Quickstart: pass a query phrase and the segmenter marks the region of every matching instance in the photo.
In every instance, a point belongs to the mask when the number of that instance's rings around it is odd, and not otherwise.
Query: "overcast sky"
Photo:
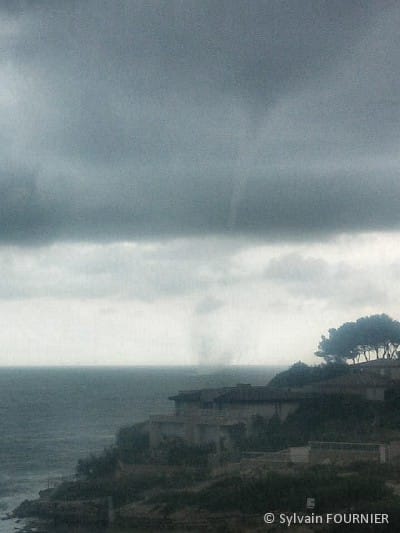
[[[341,322],[384,311],[399,320],[400,236],[400,97],[400,3],[395,1],[321,0],[74,1],[0,1],[0,365],[139,364],[269,364],[317,361],[313,355],[321,335]]]

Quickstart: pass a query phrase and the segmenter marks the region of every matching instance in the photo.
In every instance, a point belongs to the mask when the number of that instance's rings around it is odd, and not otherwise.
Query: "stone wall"
[[[347,464],[358,461],[379,462],[386,462],[386,446],[384,445],[370,443],[318,442],[310,442],[310,463],[321,464]]]

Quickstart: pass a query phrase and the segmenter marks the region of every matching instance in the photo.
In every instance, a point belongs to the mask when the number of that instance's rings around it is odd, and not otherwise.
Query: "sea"
[[[170,414],[173,410],[173,402],[167,398],[179,391],[210,387],[230,386],[240,383],[250,383],[254,385],[264,385],[284,367],[236,366],[220,367],[186,366],[180,367],[39,367],[20,368],[0,367],[0,518],[4,517],[24,500],[36,498],[40,490],[53,486],[62,479],[73,477],[78,459],[98,453],[114,443],[115,435],[120,427],[146,420],[151,414]],[[24,525],[23,521],[11,520],[0,520],[0,533],[14,533]]]

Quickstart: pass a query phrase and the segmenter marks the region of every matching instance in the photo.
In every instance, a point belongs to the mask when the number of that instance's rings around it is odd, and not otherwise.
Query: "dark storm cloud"
[[[0,93],[1,156],[0,193],[0,240],[4,242],[43,241],[63,239],[114,240],[219,234],[252,234],[269,238],[305,238],[342,231],[398,228],[400,220],[396,205],[399,192],[397,142],[399,47],[398,25],[400,9],[397,3],[332,1],[328,2],[224,2],[104,2],[4,2],[0,41],[4,53],[0,65],[4,87]]]

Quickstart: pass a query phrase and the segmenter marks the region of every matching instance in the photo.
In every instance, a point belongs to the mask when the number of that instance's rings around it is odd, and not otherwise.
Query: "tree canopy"
[[[350,359],[354,362],[359,362],[362,357],[366,362],[372,358],[384,358],[393,359],[399,357],[400,335],[400,323],[384,313],[360,318],[354,322],[347,322],[343,324],[338,328],[333,328],[329,329],[328,336],[322,335],[321,340],[318,346],[318,350],[315,355],[322,357],[328,362],[335,362],[344,361]]]

